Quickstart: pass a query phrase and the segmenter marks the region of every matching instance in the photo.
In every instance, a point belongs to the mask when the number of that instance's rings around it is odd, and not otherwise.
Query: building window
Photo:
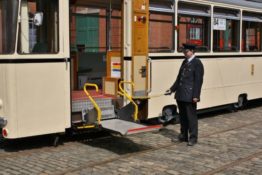
[[[245,12],[243,12],[243,16],[242,33],[242,51],[247,52],[256,52],[261,51],[261,46],[262,22],[262,16],[261,14],[257,14]]]
[[[196,45],[196,50],[199,52],[206,52],[210,50],[210,7],[196,4],[192,4],[181,2],[180,2],[178,6],[178,51],[181,52],[183,47],[183,43]]]
[[[201,28],[199,27],[194,27],[190,28],[190,40],[201,40],[202,36],[201,35]]]
[[[219,8],[214,8],[214,22],[213,31],[214,29],[213,36],[213,51],[218,52],[222,52],[239,51],[239,43],[240,23],[240,16],[239,11],[236,11]]]

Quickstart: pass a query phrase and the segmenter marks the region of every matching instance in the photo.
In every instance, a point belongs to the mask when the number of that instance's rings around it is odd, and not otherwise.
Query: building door
[[[98,52],[99,48],[99,19],[97,16],[99,15],[95,14],[97,15],[95,16],[87,15],[89,16],[83,15],[77,15],[76,18],[76,44],[77,46],[80,45],[85,47],[84,52]]]

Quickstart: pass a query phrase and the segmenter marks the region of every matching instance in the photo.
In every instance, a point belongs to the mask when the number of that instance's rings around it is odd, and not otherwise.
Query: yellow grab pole
[[[98,91],[98,86],[96,84],[86,83],[85,82],[84,88],[84,92],[85,92],[87,96],[90,100],[94,106],[97,112],[97,120],[99,125],[101,121],[101,110],[97,103],[95,101],[90,95],[86,88],[89,87],[95,87],[97,93]]]
[[[118,92],[118,94],[119,94],[126,97],[134,106],[135,107],[134,116],[134,121],[137,121],[138,119],[138,105],[133,101],[132,96],[131,96],[123,89],[122,85],[125,84],[130,84],[132,86],[132,90],[134,88],[134,84],[133,82],[121,81],[119,84],[119,88],[121,92]]]

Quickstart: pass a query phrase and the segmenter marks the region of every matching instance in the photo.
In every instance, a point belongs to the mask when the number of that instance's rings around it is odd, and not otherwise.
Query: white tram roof
[[[232,5],[241,6],[245,7],[250,8],[262,9],[262,0],[206,0],[209,1],[219,3],[231,4]]]

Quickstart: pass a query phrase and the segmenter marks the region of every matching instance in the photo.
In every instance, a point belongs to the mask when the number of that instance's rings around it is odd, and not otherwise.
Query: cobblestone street
[[[10,143],[0,143],[0,175],[33,174],[65,174],[69,175],[86,174],[151,174],[206,174],[204,175],[215,174],[219,175],[226,174],[261,174],[262,168],[262,104],[245,110],[231,113],[224,111],[216,113],[201,115],[199,122],[199,143],[193,147],[189,147],[184,143],[173,143],[169,140],[178,134],[179,129],[179,125],[170,125],[157,132],[142,133],[124,137],[106,134],[102,137],[85,139],[77,137],[73,140],[66,139],[63,145],[57,147],[53,147],[47,142],[45,137],[40,137],[20,140]]]

